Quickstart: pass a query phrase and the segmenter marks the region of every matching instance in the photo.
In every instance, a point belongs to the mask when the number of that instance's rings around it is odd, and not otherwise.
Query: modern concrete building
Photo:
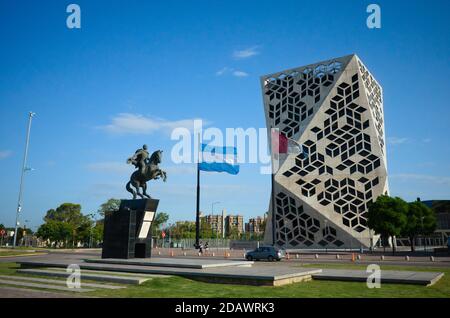
[[[437,225],[434,237],[440,237],[442,241],[438,244],[435,243],[435,245],[445,245],[447,241],[450,236],[450,200],[429,200],[421,202],[430,207],[434,211],[436,215]]]
[[[367,219],[368,203],[374,200],[380,195],[388,192],[388,186],[383,107],[382,88],[356,54],[347,56],[263,76],[261,80],[267,128],[278,128],[279,132],[303,146],[304,152],[300,154],[287,154],[273,155],[279,160],[279,168],[274,177],[274,210],[269,203],[269,214],[265,234],[265,243],[288,248],[317,248],[370,247],[371,241],[379,239],[367,228]]]

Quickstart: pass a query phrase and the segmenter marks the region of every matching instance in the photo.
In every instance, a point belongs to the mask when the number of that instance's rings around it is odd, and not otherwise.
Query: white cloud
[[[230,74],[236,77],[245,77],[249,75],[248,73],[243,71],[234,69],[235,68],[224,67],[216,72],[216,76],[220,76],[228,74]]]
[[[426,138],[418,139],[403,137],[387,137],[387,143],[391,145],[398,145],[408,143],[413,143],[417,145],[420,144],[426,144],[432,142],[432,139],[430,138]]]
[[[231,69],[227,67],[223,67],[223,68],[219,70],[216,72],[216,76],[220,76],[223,75],[228,72],[232,70],[233,69]]]
[[[243,59],[251,57],[259,54],[258,47],[259,46],[254,46],[249,48],[241,50],[235,50],[233,53],[233,57],[236,59]]]
[[[387,143],[391,145],[396,145],[403,144],[409,141],[409,138],[401,137],[388,137],[387,139]]]
[[[173,129],[183,127],[192,131],[194,126],[194,119],[186,119],[171,121],[139,114],[125,113],[121,113],[112,118],[111,123],[107,125],[96,127],[98,128],[112,134],[148,134],[164,132],[170,134]],[[203,126],[209,123],[203,119]]]
[[[5,151],[0,151],[0,160],[3,159],[4,159],[12,155],[12,151],[8,150],[3,150]]]
[[[233,75],[237,77],[245,77],[249,75],[249,74],[243,71],[241,71],[237,70],[233,72]]]

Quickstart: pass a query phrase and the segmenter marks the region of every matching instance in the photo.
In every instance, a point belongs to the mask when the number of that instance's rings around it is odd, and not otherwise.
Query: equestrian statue
[[[161,163],[163,150],[158,150],[153,152],[151,156],[147,150],[147,145],[143,145],[142,149],[138,149],[133,156],[127,159],[127,164],[133,164],[137,170],[132,173],[130,180],[126,185],[126,190],[132,194],[134,200],[138,196],[142,198],[146,197],[151,198],[146,192],[147,188],[147,181],[152,180],[161,179],[165,182],[167,178],[166,172],[160,169],[158,165]],[[140,193],[139,188],[142,188],[142,193]]]

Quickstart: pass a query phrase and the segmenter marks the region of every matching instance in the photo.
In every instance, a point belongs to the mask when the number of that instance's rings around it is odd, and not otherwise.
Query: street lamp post
[[[95,222],[95,217],[96,213],[92,213],[88,215],[88,216],[92,222],[92,224],[90,224],[90,229],[89,244],[89,248],[92,248],[93,231],[93,229]]]
[[[23,163],[21,174],[18,201],[16,213],[15,232],[14,230],[13,248],[17,247],[16,246],[17,240],[17,234],[19,222],[19,215],[21,211],[22,207],[22,200],[23,190],[24,176],[25,172],[32,170],[27,166],[27,161],[28,151],[30,136],[31,129],[32,119],[35,115],[35,113],[30,111],[29,114],[28,126],[27,130],[25,150],[24,154]]]
[[[219,221],[219,215],[217,215],[216,230],[216,245],[217,243],[218,235],[219,227],[218,229]],[[213,218],[214,216],[214,205],[221,203],[222,202],[216,201],[211,204],[211,212]]]

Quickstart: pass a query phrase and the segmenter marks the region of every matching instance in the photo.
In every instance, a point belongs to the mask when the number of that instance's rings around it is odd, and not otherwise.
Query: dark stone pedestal
[[[147,258],[151,257],[152,238],[152,225],[156,212],[159,200],[149,199],[141,199],[137,200],[122,200],[119,211],[111,212],[105,214],[102,258],[120,258],[124,259],[137,258]]]

